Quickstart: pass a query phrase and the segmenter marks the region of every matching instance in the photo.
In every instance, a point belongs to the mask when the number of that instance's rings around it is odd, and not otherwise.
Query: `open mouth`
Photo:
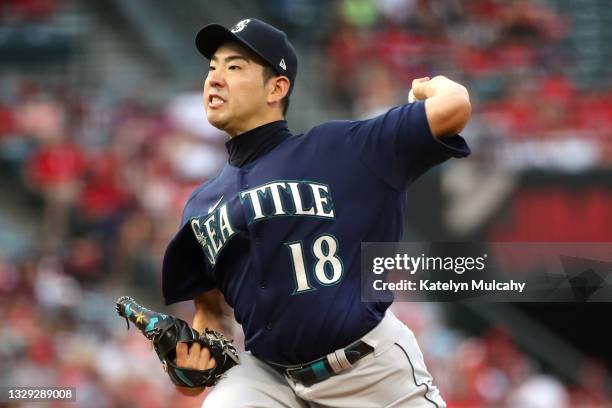
[[[224,100],[217,95],[209,95],[209,107],[213,108],[217,108],[222,106],[225,102],[225,100]]]

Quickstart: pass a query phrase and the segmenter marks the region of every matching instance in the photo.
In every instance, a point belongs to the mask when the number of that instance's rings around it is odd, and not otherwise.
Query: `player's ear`
[[[280,101],[287,95],[290,87],[290,82],[288,78],[284,76],[277,76],[268,81],[269,88],[268,89],[268,103],[272,103]]]

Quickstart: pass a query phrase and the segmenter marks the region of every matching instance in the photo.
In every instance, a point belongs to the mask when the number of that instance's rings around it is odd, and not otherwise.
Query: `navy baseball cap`
[[[218,24],[209,24],[202,28],[198,33],[195,40],[197,48],[209,61],[221,44],[230,41],[235,41],[245,46],[267,62],[279,75],[286,76],[290,81],[289,94],[292,90],[297,73],[298,62],[296,53],[294,48],[288,40],[284,32],[258,19],[251,18],[240,21],[230,29]]]

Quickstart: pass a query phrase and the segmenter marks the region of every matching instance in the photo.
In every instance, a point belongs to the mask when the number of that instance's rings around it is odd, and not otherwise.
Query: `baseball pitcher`
[[[447,406],[426,367],[413,333],[388,310],[390,302],[360,302],[360,242],[396,241],[401,238],[408,186],[428,169],[453,157],[465,157],[471,152],[463,138],[458,135],[470,117],[471,107],[467,88],[442,76],[414,80],[408,102],[372,119],[357,121],[332,121],[315,126],[304,134],[293,134],[284,119],[299,68],[295,50],[283,32],[259,20],[246,18],[230,29],[217,24],[206,25],[196,36],[196,47],[211,63],[204,85],[204,107],[210,123],[230,135],[226,144],[230,159],[218,175],[197,188],[186,203],[180,229],[167,248],[163,264],[163,294],[166,304],[189,300],[196,302],[192,328],[172,317],[151,316],[139,327],[153,342],[172,379],[182,393],[192,395],[214,385],[203,407],[443,407]],[[244,330],[246,351],[238,356],[223,332],[223,313],[227,304],[233,307],[234,317]],[[119,305],[123,315],[135,305],[124,298]]]

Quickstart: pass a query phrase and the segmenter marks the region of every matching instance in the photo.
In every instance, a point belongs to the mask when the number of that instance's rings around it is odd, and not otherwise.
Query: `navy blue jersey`
[[[389,303],[362,303],[360,293],[360,242],[396,241],[401,239],[407,187],[427,169],[452,157],[463,157],[471,152],[461,136],[446,137],[440,140],[432,136],[427,120],[423,101],[394,108],[382,115],[366,121],[333,121],[322,124],[301,135],[288,137],[270,151],[241,167],[227,164],[217,176],[198,188],[186,204],[181,228],[168,247],[163,264],[163,292],[166,304],[191,299],[209,289],[219,288],[244,329],[246,349],[261,358],[283,364],[294,364],[312,360],[351,343],[374,327],[382,318]]]

